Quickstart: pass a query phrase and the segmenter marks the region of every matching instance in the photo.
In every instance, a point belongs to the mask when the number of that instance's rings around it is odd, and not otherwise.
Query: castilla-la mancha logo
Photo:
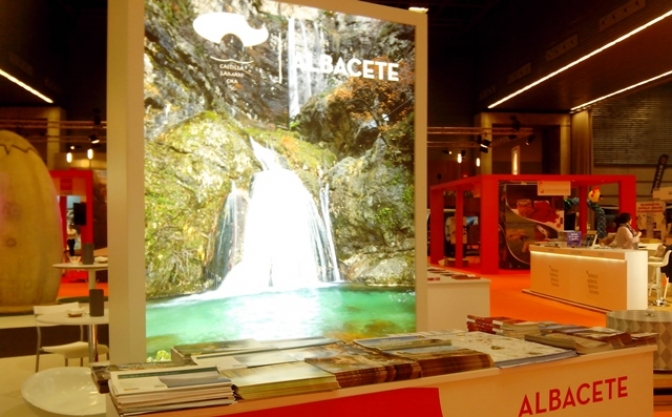
[[[242,47],[250,47],[264,43],[269,37],[269,33],[265,25],[257,29],[250,26],[242,15],[224,12],[214,12],[198,16],[193,22],[193,27],[197,34],[207,40],[217,44],[221,44],[227,39],[233,37],[238,39]],[[244,59],[244,53],[240,56],[230,57],[224,57],[210,56],[211,59],[219,62],[220,75],[226,79],[227,84],[235,84],[237,80],[245,76],[244,73],[246,66],[254,61]]]
[[[220,43],[226,35],[235,35],[242,43],[242,45],[246,47],[258,45],[266,41],[270,35],[268,31],[264,26],[258,29],[252,28],[242,15],[223,12],[216,12],[198,16],[193,23],[194,30],[202,37],[215,43]]]

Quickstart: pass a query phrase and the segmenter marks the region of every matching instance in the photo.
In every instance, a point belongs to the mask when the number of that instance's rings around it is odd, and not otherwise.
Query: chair
[[[39,362],[41,353],[53,353],[63,355],[65,362],[67,368],[69,359],[80,358],[80,366],[83,366],[83,358],[88,357],[89,347],[88,343],[84,338],[84,328],[80,325],[80,335],[79,340],[74,342],[58,345],[42,346],[42,327],[55,327],[60,325],[43,323],[36,321],[37,341],[35,372],[39,372]],[[79,302],[73,302],[58,305],[40,306],[34,306],[33,309],[35,317],[46,314],[64,312],[81,308]],[[109,348],[105,345],[99,343],[98,348],[98,353],[108,355]]]
[[[651,294],[652,289],[656,289],[657,298],[653,305],[662,306],[666,304],[666,297],[669,284],[669,278],[668,276],[662,298],[660,295],[662,288],[662,276],[661,269],[667,266],[669,261],[671,250],[666,250],[662,258],[656,257],[650,257],[649,260],[648,265],[653,268],[653,276],[649,284],[649,297]]]

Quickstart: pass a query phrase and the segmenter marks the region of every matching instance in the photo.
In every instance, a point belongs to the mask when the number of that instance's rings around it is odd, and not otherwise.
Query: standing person
[[[617,227],[615,238],[615,247],[622,249],[637,249],[640,240],[641,232],[634,230],[631,225],[632,217],[630,213],[624,212],[618,215],[615,220]]]
[[[68,252],[70,256],[74,256],[75,254],[75,246],[78,233],[73,223],[69,223],[67,227],[67,238]]]

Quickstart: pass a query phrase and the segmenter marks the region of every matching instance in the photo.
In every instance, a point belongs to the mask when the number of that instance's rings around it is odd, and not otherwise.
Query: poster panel
[[[661,239],[661,237],[667,235],[667,227],[665,213],[665,203],[661,201],[645,201],[643,202],[637,202],[636,208],[637,210],[636,215],[637,229],[641,231],[643,237],[649,237],[657,239]]]
[[[235,334],[224,333],[217,325],[207,337],[248,337],[269,338],[286,336],[287,326],[256,324],[279,318],[300,290],[355,283],[378,288],[407,288],[410,295],[415,284],[415,183],[414,170],[416,107],[416,29],[413,25],[321,8],[273,1],[211,0],[176,1],[146,0],[144,115],[145,138],[146,288],[148,299],[196,293],[207,299],[236,299],[257,294],[288,293],[287,298],[274,299],[279,307],[257,315],[255,322],[238,324]],[[293,336],[314,336],[304,333],[319,331],[340,336],[348,327],[347,318],[328,328],[295,326]],[[166,321],[148,304],[148,337],[164,337],[153,330],[154,322]],[[284,323],[306,320],[321,321],[319,311],[334,312],[334,307],[315,305],[315,317],[284,317]],[[360,332],[380,313],[370,310],[355,331]],[[242,319],[248,316],[243,310],[217,312]],[[180,334],[174,327],[163,332]]]

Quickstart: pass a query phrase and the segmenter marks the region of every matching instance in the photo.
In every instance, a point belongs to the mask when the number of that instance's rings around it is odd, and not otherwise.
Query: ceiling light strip
[[[672,9],[664,14],[639,27],[624,35],[569,64],[526,86],[498,101],[488,106],[488,108],[493,108],[514,97],[534,87],[576,65],[594,56],[616,44],[651,26],[656,23],[672,15]]]
[[[48,103],[53,103],[53,100],[16,78],[1,69],[0,70],[0,75],[13,82],[36,96],[40,98]]]
[[[427,14],[427,13],[429,9],[426,7],[409,6],[409,11],[423,14]]]
[[[582,104],[571,109],[572,112],[575,112],[583,108],[595,103],[616,95],[620,94],[624,92],[638,87],[668,76],[672,75],[672,70],[671,70],[646,80],[637,83],[619,90]]]

